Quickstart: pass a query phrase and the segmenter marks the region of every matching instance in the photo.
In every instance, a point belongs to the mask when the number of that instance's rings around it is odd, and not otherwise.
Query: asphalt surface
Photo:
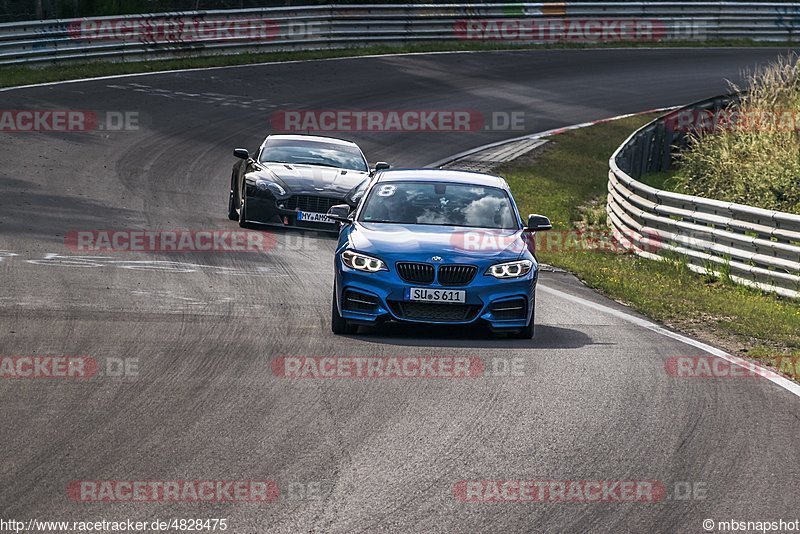
[[[0,133],[0,355],[78,355],[138,362],[138,373],[81,380],[0,379],[0,508],[3,518],[60,520],[226,518],[232,532],[702,532],[703,519],[793,520],[799,508],[800,403],[794,395],[762,379],[683,379],[667,376],[663,364],[671,356],[702,354],[699,350],[562,296],[572,295],[617,309],[625,308],[596,295],[566,274],[544,273],[537,300],[537,337],[530,341],[489,338],[475,331],[396,328],[337,338],[329,330],[333,238],[269,229],[277,243],[270,253],[137,253],[81,254],[64,246],[67,231],[101,229],[235,229],[225,214],[233,146],[255,148],[269,131],[272,112],[289,109],[473,109],[484,113],[526,111],[525,130],[448,133],[352,132],[372,162],[385,159],[399,166],[419,166],[486,142],[613,115],[686,102],[720,93],[748,67],[776,58],[779,49],[708,50],[557,50],[402,56],[310,62],[163,74],[28,88],[0,93],[3,109],[72,109],[139,113],[138,131]],[[444,380],[289,380],[274,376],[269,363],[282,356],[377,356],[475,356],[486,361],[521,359],[522,375]],[[593,480],[657,480],[669,494],[658,503],[463,503],[453,496],[457,481],[486,479]],[[273,480],[281,487],[281,498],[271,503],[73,502],[66,489],[75,480],[200,480]],[[699,498],[680,499],[687,484],[705,491]]]

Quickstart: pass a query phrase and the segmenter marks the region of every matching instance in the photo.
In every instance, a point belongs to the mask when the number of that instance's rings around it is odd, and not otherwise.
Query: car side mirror
[[[338,204],[340,205],[335,205],[330,208],[327,213],[327,217],[336,221],[344,223],[348,223],[352,220],[350,219],[351,207],[347,204]]]
[[[536,214],[529,214],[528,221],[525,230],[533,232],[540,231],[546,231],[552,229],[552,225],[548,217],[542,215]]]
[[[370,175],[373,175],[382,170],[386,170],[391,168],[390,164],[386,162],[378,161],[375,165],[374,169],[370,172]]]
[[[244,159],[245,160],[250,159],[250,155],[248,150],[243,148],[235,148],[233,152],[234,156],[240,159]]]

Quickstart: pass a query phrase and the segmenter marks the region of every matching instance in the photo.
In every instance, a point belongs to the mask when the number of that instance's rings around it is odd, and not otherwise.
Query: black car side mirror
[[[533,232],[540,231],[546,231],[552,229],[552,225],[548,217],[542,215],[536,214],[529,214],[528,221],[525,230]]]
[[[391,168],[390,164],[386,162],[378,161],[375,165],[374,169],[370,172],[370,175],[373,175],[382,170],[386,170]]]
[[[335,205],[330,208],[327,213],[327,218],[337,221],[345,223],[349,223],[351,220],[349,216],[351,212],[351,207],[347,204],[341,204],[339,205]]]
[[[235,148],[233,152],[234,156],[240,159],[242,159],[246,160],[250,158],[249,152],[247,149],[241,148]]]

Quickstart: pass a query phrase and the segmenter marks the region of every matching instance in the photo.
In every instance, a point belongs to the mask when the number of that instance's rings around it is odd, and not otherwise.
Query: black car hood
[[[345,195],[362,182],[369,177],[368,173],[352,170],[346,170],[328,167],[307,165],[299,165],[276,163],[260,163],[267,170],[253,174],[259,175],[263,174],[265,179],[272,180],[270,173],[280,179],[288,188],[290,193],[308,193],[321,195],[328,194]]]

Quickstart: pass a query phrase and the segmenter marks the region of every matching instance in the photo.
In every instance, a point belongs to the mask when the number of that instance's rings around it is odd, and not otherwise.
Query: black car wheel
[[[239,216],[236,209],[235,200],[235,173],[233,173],[231,177],[231,182],[229,199],[228,208],[228,216],[230,220],[238,220]]]
[[[242,191],[241,202],[238,214],[239,227],[243,228],[248,228],[246,209],[246,191]]]
[[[356,333],[358,328],[357,325],[352,325],[340,315],[336,302],[336,291],[334,287],[332,299],[331,324],[331,330],[336,335],[352,335]]]
[[[533,309],[529,323],[525,327],[518,331],[514,333],[511,337],[518,339],[531,339],[534,337],[535,327],[534,323],[535,313],[535,297],[531,302]]]

